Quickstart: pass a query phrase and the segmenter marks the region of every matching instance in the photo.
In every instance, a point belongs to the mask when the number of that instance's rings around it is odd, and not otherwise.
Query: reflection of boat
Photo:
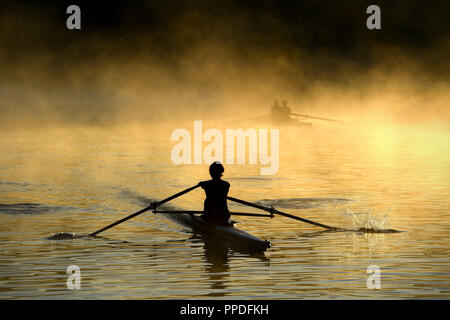
[[[226,244],[231,248],[237,249],[239,251],[243,250],[247,252],[263,252],[270,248],[271,244],[269,241],[258,238],[242,230],[235,227],[233,223],[229,225],[225,226],[209,223],[199,217],[197,217],[193,214],[185,213],[178,213],[176,214],[171,214],[170,218],[176,222],[190,228],[195,232],[197,232],[207,237]],[[172,213],[167,211],[155,211],[158,213]]]

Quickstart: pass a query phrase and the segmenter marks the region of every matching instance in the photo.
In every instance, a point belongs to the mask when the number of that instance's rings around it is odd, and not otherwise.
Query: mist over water
[[[134,298],[153,299],[204,298],[287,299],[314,298],[449,298],[448,256],[450,173],[450,86],[448,1],[395,3],[379,0],[383,12],[382,31],[368,32],[364,23],[366,2],[316,1],[282,5],[277,2],[181,1],[147,1],[98,7],[92,1],[80,1],[83,19],[81,32],[65,30],[65,3],[27,4],[6,1],[0,12],[0,236],[3,253],[0,259],[0,298],[25,298]],[[174,130],[184,127],[192,133],[195,119],[203,122],[203,130],[218,128],[223,134],[227,128],[279,129],[279,169],[275,175],[261,176],[261,165],[242,164],[226,165],[224,179],[231,183],[230,195],[336,227],[398,229],[403,233],[331,233],[284,217],[267,218],[237,217],[238,227],[274,244],[262,257],[214,245],[163,215],[147,213],[113,228],[98,238],[80,237],[208,178],[208,165],[174,165],[170,154],[176,143],[169,138]],[[313,126],[284,126],[257,117],[268,115],[274,100],[286,100],[294,113],[343,120],[344,124],[307,119]],[[204,195],[199,189],[167,204],[166,209],[202,210]],[[82,291],[68,291],[65,286],[67,265],[79,265],[83,276]],[[382,290],[369,290],[366,285],[368,265],[378,265],[382,271]],[[243,207],[230,203],[231,211],[244,211]],[[49,240],[53,233],[61,241]]]
[[[333,117],[358,123],[363,122],[449,123],[449,64],[447,58],[450,46],[447,26],[440,18],[448,4],[438,1],[421,9],[422,18],[410,23],[401,12],[421,8],[417,5],[384,4],[383,29],[369,33],[364,24],[365,3],[361,1],[350,7],[331,2],[306,4],[299,3],[297,8],[283,7],[271,2],[255,7],[249,3],[222,2],[214,5],[203,1],[193,4],[175,0],[170,11],[166,5],[144,0],[132,7],[103,6],[101,10],[88,2],[83,4],[83,29],[77,33],[65,29],[64,4],[46,5],[39,9],[33,5],[6,4],[0,20],[1,46],[0,108],[2,129],[50,126],[100,126],[167,123],[188,120],[217,120],[243,118],[268,112],[274,100],[287,100],[294,112]],[[410,31],[408,36],[401,33],[402,28]],[[299,17],[291,17],[293,11]]]

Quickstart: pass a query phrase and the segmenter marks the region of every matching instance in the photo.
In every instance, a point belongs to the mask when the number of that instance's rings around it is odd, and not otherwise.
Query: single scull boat
[[[260,239],[244,231],[237,228],[232,224],[225,226],[208,223],[201,218],[195,216],[195,214],[201,214],[201,211],[161,211],[157,210],[158,207],[199,187],[200,183],[175,194],[163,200],[151,204],[147,207],[140,210],[85,236],[95,236],[113,227],[152,209],[154,213],[174,213],[174,220],[202,234],[213,236],[216,240],[225,241],[229,244],[234,246],[238,245],[239,247],[263,252],[272,246],[269,241]],[[333,227],[304,218],[299,217],[276,210],[274,207],[267,207],[228,196],[227,199],[235,202],[262,210],[270,213],[270,215],[253,213],[241,213],[235,212],[230,214],[235,215],[269,217],[273,218],[275,214],[283,216],[327,229],[331,231],[355,231],[346,229]]]
[[[169,214],[167,216],[172,220],[184,226],[189,228],[193,231],[206,236],[212,236],[215,240],[224,242],[231,247],[245,249],[245,250],[263,252],[272,246],[270,241],[260,239],[243,230],[239,229],[234,226],[236,222],[234,222],[226,226],[210,223],[201,218],[194,215],[194,213],[199,213],[201,212],[180,213],[173,211],[153,211],[156,213]],[[170,214],[168,213],[177,213],[175,214]]]

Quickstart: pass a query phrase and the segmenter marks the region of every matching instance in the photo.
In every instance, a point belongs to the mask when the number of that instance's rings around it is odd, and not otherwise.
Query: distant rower
[[[274,104],[271,111],[271,115],[273,119],[277,122],[288,122],[292,120],[290,116],[291,114],[291,109],[287,106],[287,102],[285,101],[282,102],[282,106],[279,105],[277,100],[275,100]]]
[[[230,185],[229,183],[221,179],[224,171],[224,166],[218,161],[216,161],[210,165],[209,172],[212,180],[203,181],[198,184],[205,190],[206,196],[204,203],[204,211],[203,218],[208,221],[228,226],[230,215],[227,204],[227,196],[229,191]]]

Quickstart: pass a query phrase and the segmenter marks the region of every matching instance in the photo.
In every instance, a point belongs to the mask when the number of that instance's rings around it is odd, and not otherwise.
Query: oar
[[[293,116],[304,117],[309,118],[322,120],[335,122],[344,123],[343,121],[331,119],[319,117],[317,117],[306,115],[299,114],[293,113],[289,114]]]
[[[189,192],[199,187],[201,185],[197,185],[189,188],[185,190],[171,196],[165,199],[158,202],[153,203],[149,206],[124,218],[117,221],[109,225],[90,234],[88,235],[91,236],[95,236],[100,233],[109,229],[121,223],[126,221],[143,213],[152,209],[155,209],[165,203],[176,198]]]
[[[175,210],[155,210],[152,212],[156,213],[175,214],[204,214],[204,211],[195,211]],[[230,212],[230,215],[237,216],[244,216],[263,217],[268,217],[273,218],[273,215],[253,213],[239,212]]]
[[[272,214],[276,214],[307,223],[321,227],[330,230],[341,230],[341,228],[338,228],[315,222],[311,220],[299,217],[279,211],[272,207],[271,208],[252,203],[246,201],[231,197],[227,197],[228,199],[229,200],[245,205],[256,208],[262,210],[263,210]]]

